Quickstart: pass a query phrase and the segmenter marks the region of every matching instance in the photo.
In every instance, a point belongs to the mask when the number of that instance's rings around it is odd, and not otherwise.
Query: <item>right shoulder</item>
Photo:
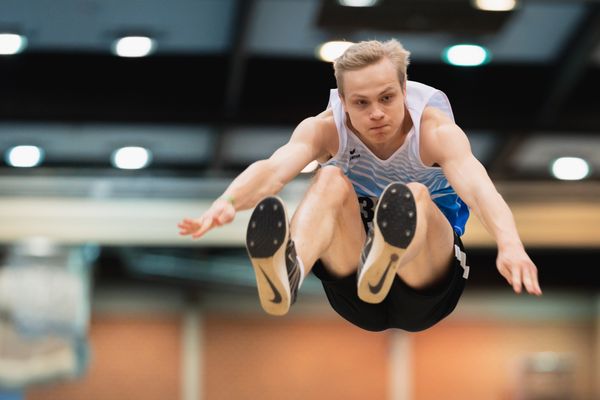
[[[313,118],[315,118],[319,126],[319,130],[325,142],[324,145],[327,151],[326,157],[320,160],[318,160],[323,162],[336,155],[340,144],[340,140],[332,109],[329,108]]]
[[[335,134],[337,137],[337,129],[332,109],[327,109],[321,113],[311,118],[314,122],[313,122],[317,128],[322,134],[326,135],[331,134]]]
[[[338,153],[339,139],[335,122],[332,111],[328,109],[317,115],[304,119],[295,129],[292,135],[291,142],[301,142],[309,145],[319,162],[324,162]]]

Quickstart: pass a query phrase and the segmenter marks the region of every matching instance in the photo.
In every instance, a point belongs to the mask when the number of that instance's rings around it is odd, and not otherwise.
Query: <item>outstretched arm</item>
[[[426,153],[432,155],[432,159],[442,167],[445,175],[456,192],[469,206],[482,222],[487,231],[493,236],[498,246],[497,267],[500,273],[512,286],[516,293],[520,293],[523,285],[529,294],[542,295],[539,284],[537,268],[527,254],[519,236],[512,213],[506,203],[496,189],[483,166],[473,155],[466,135],[456,124],[445,116],[434,113],[435,123],[429,125],[430,129],[425,136]]]
[[[270,158],[253,163],[236,178],[232,182],[220,198],[214,201],[210,208],[201,216],[197,218],[185,218],[178,225],[181,235],[190,235],[194,239],[199,238],[211,229],[232,222],[237,211],[252,208],[264,197],[278,193],[286,184],[299,174],[302,169],[311,161],[320,157],[324,152],[324,136],[321,131],[321,122],[314,116],[301,122],[295,130],[289,142],[274,152]]]

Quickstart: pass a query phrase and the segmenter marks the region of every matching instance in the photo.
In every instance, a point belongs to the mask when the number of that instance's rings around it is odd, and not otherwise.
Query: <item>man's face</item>
[[[345,109],[349,116],[353,127],[357,130],[366,141],[375,144],[383,144],[395,137],[402,127],[405,112],[404,103],[405,96],[403,89],[400,85],[395,67],[388,59],[383,59],[379,62],[356,71],[349,71],[344,73],[344,95],[342,99]]]

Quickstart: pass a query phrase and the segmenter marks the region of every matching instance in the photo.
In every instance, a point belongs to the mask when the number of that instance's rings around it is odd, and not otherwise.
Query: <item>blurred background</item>
[[[600,203],[600,1],[586,0],[471,1],[467,0],[117,0],[0,0],[0,150],[4,158],[0,170],[0,399],[393,399],[397,400],[462,399],[600,399]],[[234,223],[195,241],[177,236],[179,219],[200,215],[240,171],[286,142],[296,123],[325,109],[334,80],[326,42],[399,39],[412,53],[409,78],[441,89],[448,95],[458,122],[512,210],[526,247],[539,269],[544,297],[516,296],[495,269],[495,243],[473,216],[464,237],[471,271],[466,291],[454,314],[424,333],[364,332],[341,319],[330,308],[316,277],[308,277],[290,314],[279,319],[265,315],[258,302],[253,273],[242,244],[249,212],[239,213]],[[281,193],[293,211],[310,181],[306,172]]]

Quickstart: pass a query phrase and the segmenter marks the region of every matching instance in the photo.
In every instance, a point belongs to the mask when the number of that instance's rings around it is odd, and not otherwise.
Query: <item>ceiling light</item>
[[[113,46],[113,53],[121,57],[144,57],[152,53],[155,48],[155,41],[149,37],[139,36],[132,36],[128,37],[124,37],[116,41]]]
[[[373,6],[377,4],[379,0],[338,0],[339,4],[343,6],[352,7],[369,7]]]
[[[588,176],[590,170],[589,165],[586,160],[576,157],[562,157],[557,159],[552,163],[551,170],[555,178],[562,180],[581,180]]]
[[[131,147],[124,147],[115,151],[111,157],[113,166],[120,169],[141,169],[145,167],[150,163],[151,155],[146,148],[133,146]]]
[[[458,44],[450,47],[444,50],[442,58],[447,63],[456,66],[478,66],[489,62],[490,58],[489,52],[481,46],[468,44]]]
[[[17,34],[5,33],[0,33],[0,55],[11,55],[19,53],[23,51],[27,44],[27,39],[23,36]]]
[[[8,165],[15,167],[24,168],[34,167],[39,165],[42,161],[43,157],[43,152],[40,148],[36,146],[24,145],[19,145],[21,146],[16,146],[8,150],[5,158]]]
[[[474,7],[484,11],[510,11],[514,9],[517,4],[517,0],[473,0],[472,3]]]
[[[346,41],[332,41],[322,44],[318,49],[318,56],[321,60],[329,62],[333,62],[337,58],[343,54],[346,50],[349,47],[354,43]]]

